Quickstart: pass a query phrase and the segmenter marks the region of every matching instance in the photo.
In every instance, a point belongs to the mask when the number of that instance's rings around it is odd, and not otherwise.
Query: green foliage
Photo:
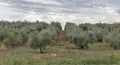
[[[50,24],[43,22],[43,21],[41,22],[37,20],[36,22],[31,22],[24,20],[26,21],[2,21],[4,20],[0,21],[0,41],[3,42],[1,41],[5,42],[6,45],[15,46],[17,45],[18,46],[23,44],[27,44],[27,42],[30,43],[30,40],[28,40],[31,36],[36,37],[38,37],[38,34],[44,29],[48,31],[49,31],[49,36],[51,40],[51,43],[55,42],[57,38],[58,33],[61,29],[62,30],[61,24],[58,22],[53,22]],[[65,28],[65,32],[67,35],[68,41],[72,42],[70,43],[76,43],[74,44],[79,46],[76,47],[80,47],[79,45],[83,45],[83,47],[85,43],[85,48],[87,45],[87,44],[95,42],[101,42],[105,41],[109,43],[110,43],[111,48],[112,47],[117,47],[118,50],[119,46],[119,42],[118,39],[119,41],[120,27],[120,23],[106,24],[108,23],[100,23],[102,22],[95,24],[86,23],[84,24],[79,24],[79,26],[73,23],[67,22]],[[10,43],[7,42],[10,41]],[[83,43],[83,42],[84,41],[86,42]],[[83,41],[78,41],[81,40]],[[17,41],[15,42],[12,41]],[[13,34],[13,38],[12,36]],[[113,39],[110,39],[111,38]],[[85,39],[83,40],[82,39]]]
[[[0,41],[3,41],[6,37],[6,31],[4,30],[2,30],[4,29],[0,27]]]
[[[72,23],[66,23],[65,30],[66,33],[69,41],[74,43],[78,48],[84,49],[85,47],[88,48],[88,44],[91,43],[93,43],[95,41],[95,37],[93,33],[92,32],[88,32],[84,31],[78,26]]]
[[[83,49],[86,47],[87,48],[88,48],[89,38],[89,37],[85,32],[83,33],[76,34],[75,39],[74,37],[74,42],[77,47]]]
[[[22,43],[23,39],[22,41],[22,36],[20,34],[16,34],[13,32],[8,32],[7,38],[5,40],[4,38],[4,43],[9,46],[13,46],[11,47],[14,48],[16,46],[24,44]]]
[[[28,35],[29,30],[25,27],[24,27],[20,29],[18,33],[22,36],[22,40],[24,44],[25,43],[28,41],[29,33]]]
[[[86,23],[84,24],[79,24],[79,27],[83,29],[84,31],[88,31],[90,26],[92,25],[90,23]]]
[[[115,32],[113,32],[109,33],[109,34],[105,36],[105,41],[110,44],[110,46],[114,48],[115,49],[120,49],[120,34]]]
[[[97,41],[96,35],[95,32],[91,31],[89,31],[87,32],[88,36],[88,40],[90,44],[91,42],[91,44]]]
[[[107,25],[111,25],[109,24],[88,24],[90,23],[81,24],[78,26],[73,23],[68,23],[70,22],[66,23],[65,30],[66,33],[68,38],[68,41],[73,42],[74,42],[77,47],[84,48],[84,47],[88,48],[88,44],[90,43],[99,42],[103,42],[104,40],[104,36],[109,33],[109,31],[112,29]]]
[[[74,42],[74,38],[78,33],[79,35],[82,30],[83,32],[83,30],[73,23],[67,22],[69,23],[66,23],[65,27],[65,31],[67,35],[68,39],[68,41],[73,42]]]
[[[95,43],[93,42],[100,42],[104,41],[108,43],[109,43],[109,45],[115,49],[120,49],[120,23],[106,24],[107,23],[89,24],[89,23],[77,25],[73,23],[66,23],[65,30],[66,33],[69,41],[75,44],[78,48],[83,48],[81,49],[88,48],[88,47],[92,50],[81,50],[83,51],[71,49],[72,48],[75,46],[69,43],[61,43],[53,47],[49,46],[49,44],[55,42],[59,31],[62,30],[61,25],[59,22],[53,22],[49,25],[48,23],[36,21],[37,22],[32,23],[28,21],[15,21],[11,22],[7,21],[0,21],[0,42],[3,41],[6,45],[11,46],[12,46],[13,49],[15,46],[19,46],[25,44],[26,42],[30,43],[30,47],[33,48],[31,49],[25,46],[24,48],[22,47],[15,49],[7,51],[1,51],[0,56],[0,65],[74,65],[80,65],[78,64],[85,65],[100,65],[98,64],[105,65],[109,65],[111,64],[118,65],[120,64],[119,60],[120,61],[119,55],[120,55],[119,50],[112,51],[114,50],[106,51],[105,48],[104,44],[100,43]],[[32,50],[35,49],[39,49],[41,53],[45,50],[46,46],[49,52],[53,52],[49,54],[43,54],[37,55],[31,52],[35,52],[35,50]],[[102,50],[103,51],[98,51],[98,50]],[[92,43],[94,44],[90,44],[88,43]],[[112,54],[115,53],[116,51],[116,54]],[[70,47],[70,51],[69,49]]]
[[[32,39],[30,41],[31,45],[30,43],[30,47],[34,48],[35,49],[40,49],[40,53],[43,53],[43,50],[45,50],[46,46],[50,44],[51,42],[50,34],[48,33],[51,33],[47,30],[42,30],[41,32],[32,37]]]
[[[103,29],[95,25],[93,25],[89,28],[89,32],[90,31],[93,33],[96,38],[96,42],[103,42],[104,40],[103,41],[104,35],[105,35],[109,33],[109,30],[107,28]]]
[[[108,33],[108,34],[104,36],[105,41],[108,43],[109,43],[109,45],[115,49],[120,49],[120,26],[119,28],[117,23],[116,26],[114,23],[115,27],[114,25],[115,28],[112,29],[114,30]]]
[[[56,27],[57,28],[59,29],[57,30],[62,30],[61,24],[58,22],[52,22],[51,25]]]
[[[0,41],[3,41],[6,45],[14,47],[14,46],[18,46],[24,44],[28,42],[28,39],[31,34],[32,33],[38,31],[37,34],[43,29],[44,29],[48,28],[49,24],[44,22],[32,22],[34,23],[27,21],[11,21],[13,22],[5,21],[0,21]]]
[[[48,30],[52,41],[54,44],[57,39],[59,29],[54,26],[50,25],[46,30]]]

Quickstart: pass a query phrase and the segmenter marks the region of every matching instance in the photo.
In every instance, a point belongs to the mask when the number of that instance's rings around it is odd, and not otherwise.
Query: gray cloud
[[[28,11],[43,12],[47,12],[51,11],[51,12],[66,13],[78,13],[80,12],[76,11],[77,9],[82,8],[92,8],[100,6],[105,7],[105,4],[97,3],[96,4],[96,0],[94,3],[94,0],[93,1],[91,0],[53,0],[58,2],[61,3],[61,6],[54,5],[41,3],[39,2],[31,2],[23,0],[6,0],[4,1],[10,4],[11,4],[11,8],[14,10],[27,12]],[[61,11],[54,11],[55,8],[56,10],[59,9],[60,7]],[[53,8],[51,10],[48,8]]]
[[[1,5],[0,6],[0,7],[2,10],[0,14],[1,14],[0,18],[2,19],[15,20],[19,19],[36,20],[36,19],[50,21],[54,20],[61,21],[76,21],[76,23],[87,22],[95,23],[101,21],[105,21],[103,22],[110,21],[119,21],[120,15],[120,7],[119,9],[120,3],[119,5],[120,1],[120,0],[0,0]],[[7,4],[9,5],[4,5],[3,7],[3,4]]]

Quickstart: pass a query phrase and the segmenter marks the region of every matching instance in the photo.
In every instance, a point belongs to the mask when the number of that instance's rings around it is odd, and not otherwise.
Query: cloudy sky
[[[0,0],[0,20],[4,19],[5,20],[11,20],[9,21],[16,20],[26,20],[33,21],[38,20],[42,21],[43,20],[49,22],[54,20],[55,21],[60,21],[63,25],[66,21],[70,22],[81,23],[96,23],[100,21],[103,22],[111,23],[114,22],[119,22],[120,20],[120,0]]]

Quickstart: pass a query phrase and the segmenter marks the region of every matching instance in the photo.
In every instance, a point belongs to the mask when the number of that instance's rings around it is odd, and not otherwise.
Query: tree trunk
[[[117,47],[115,45],[114,50],[117,50]]]
[[[14,45],[12,45],[11,48],[14,49]]]
[[[43,51],[41,47],[40,49],[40,53],[43,53]]]
[[[84,49],[84,46],[81,46],[81,49]]]

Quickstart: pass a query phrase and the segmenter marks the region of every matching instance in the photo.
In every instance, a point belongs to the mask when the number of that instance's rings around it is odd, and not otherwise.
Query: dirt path
[[[65,31],[60,31],[58,35],[57,42],[63,42],[67,41],[67,37]]]

